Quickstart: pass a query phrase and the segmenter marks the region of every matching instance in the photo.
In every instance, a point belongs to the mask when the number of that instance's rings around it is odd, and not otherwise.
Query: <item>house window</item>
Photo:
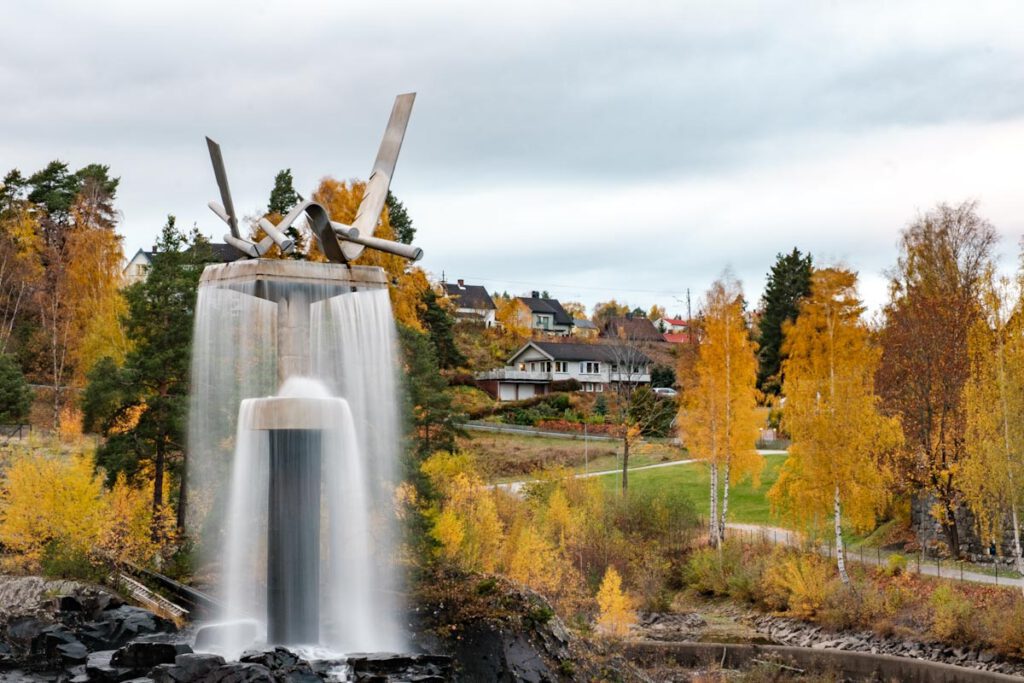
[[[581,364],[581,372],[585,374],[596,374],[600,373],[600,362],[595,362],[588,361]]]
[[[555,361],[554,366],[554,371],[557,372],[564,373],[568,372],[567,365],[567,361]]]
[[[599,393],[603,392],[604,387],[603,383],[596,383],[595,386],[595,391]]]
[[[543,363],[545,371],[547,372],[551,372],[552,370],[552,363],[551,361],[547,361]]]

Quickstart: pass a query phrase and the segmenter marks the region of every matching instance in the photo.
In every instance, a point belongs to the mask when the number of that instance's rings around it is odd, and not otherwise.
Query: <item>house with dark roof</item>
[[[664,338],[662,334],[648,318],[636,316],[613,317],[606,322],[601,331],[601,336],[611,338],[627,340],[637,342],[663,342]]]
[[[591,339],[596,338],[599,334],[599,329],[595,323],[585,318],[573,318],[573,325],[572,336],[587,339]]]
[[[533,291],[529,297],[518,297],[518,301],[530,312],[530,327],[533,331],[558,336],[567,336],[571,334],[574,324],[573,318],[567,313],[557,299],[541,297],[539,292]]]
[[[152,263],[153,256],[156,251],[155,245],[150,251],[139,249],[133,257],[128,262],[122,272],[124,286],[145,280]],[[243,258],[242,254],[236,249],[225,243],[208,243],[210,254],[207,263],[229,263]]]
[[[463,279],[459,279],[456,283],[442,283],[444,294],[456,305],[456,316],[458,320],[480,322],[488,327],[495,326],[496,307],[492,298],[483,286],[473,285],[466,285]]]
[[[549,341],[530,341],[510,357],[505,367],[478,373],[476,377],[477,384],[499,401],[519,400],[549,393],[553,383],[577,380],[581,391],[600,393],[613,389],[617,385],[637,385],[650,383],[651,360],[633,344],[602,344],[568,343]]]

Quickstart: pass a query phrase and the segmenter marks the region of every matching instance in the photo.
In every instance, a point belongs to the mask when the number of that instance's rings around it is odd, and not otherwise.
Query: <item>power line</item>
[[[544,289],[551,289],[555,288],[572,290],[576,289],[587,290],[613,292],[621,292],[654,294],[666,296],[672,296],[674,292],[666,290],[635,289],[615,287],[603,287],[585,286],[576,284],[570,285],[550,283],[538,283],[534,282],[481,277],[469,275],[465,275],[464,280],[473,280],[488,283],[511,284],[515,284]]]

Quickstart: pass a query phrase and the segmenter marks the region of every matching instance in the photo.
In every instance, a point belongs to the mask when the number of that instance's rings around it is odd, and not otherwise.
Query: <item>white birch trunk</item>
[[[727,458],[724,467],[722,501],[720,523],[718,532],[720,540],[724,542],[726,525],[730,479],[730,465],[729,458]]]
[[[837,565],[840,577],[844,584],[849,584],[850,580],[846,569],[844,548],[842,535],[841,518],[840,491],[838,484],[836,484],[834,494],[834,516]]]
[[[1014,502],[1011,506],[1011,511],[1014,539],[1015,563],[1017,572],[1024,575],[1024,557],[1022,557],[1022,548],[1021,544],[1019,519],[1017,506]],[[1024,592],[1024,585],[1022,585],[1022,592]]]
[[[709,533],[709,541],[713,547],[718,547],[719,543],[718,526],[718,464],[713,462],[710,465],[710,510]]]

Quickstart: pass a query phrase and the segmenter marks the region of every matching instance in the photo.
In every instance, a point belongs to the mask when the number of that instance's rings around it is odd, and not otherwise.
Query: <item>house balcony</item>
[[[505,367],[481,372],[476,374],[475,378],[480,381],[494,380],[501,381],[530,382],[551,382],[553,373],[544,371],[528,371]]]
[[[612,372],[609,375],[609,381],[615,383],[643,384],[645,383],[649,384],[651,381],[651,377],[649,373],[638,373]]]

